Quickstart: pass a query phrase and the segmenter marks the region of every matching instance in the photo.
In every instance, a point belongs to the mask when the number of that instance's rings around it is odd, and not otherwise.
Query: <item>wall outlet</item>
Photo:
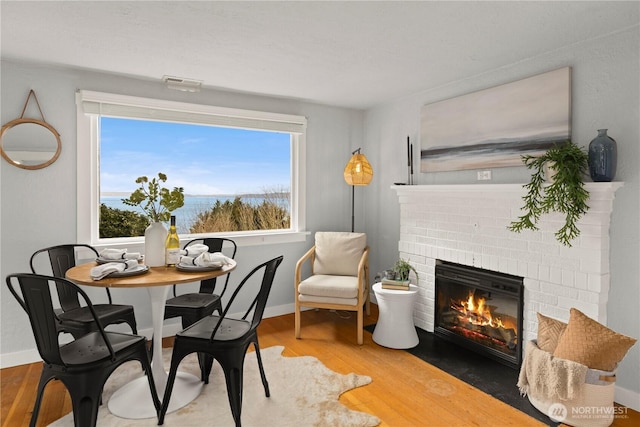
[[[491,180],[492,178],[492,174],[491,170],[488,170],[484,171],[478,171],[477,174],[477,180]]]

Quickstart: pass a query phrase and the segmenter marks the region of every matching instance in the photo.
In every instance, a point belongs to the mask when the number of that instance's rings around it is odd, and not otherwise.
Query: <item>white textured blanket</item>
[[[568,400],[578,398],[582,395],[588,368],[584,365],[564,359],[554,358],[552,354],[539,349],[535,341],[529,341],[526,346],[524,359],[520,371],[517,385],[523,396],[529,394],[537,398]]]

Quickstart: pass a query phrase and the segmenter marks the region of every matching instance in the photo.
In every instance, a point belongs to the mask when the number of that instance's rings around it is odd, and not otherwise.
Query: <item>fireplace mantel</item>
[[[525,339],[534,339],[537,328],[536,312],[562,320],[568,321],[570,308],[574,307],[600,322],[606,324],[606,311],[610,281],[609,260],[609,226],[616,191],[623,186],[623,182],[589,182],[584,184],[590,195],[588,202],[590,209],[579,221],[580,236],[572,242],[573,247],[566,247],[556,241],[554,234],[564,222],[564,216],[557,213],[544,214],[538,224],[541,230],[517,233],[507,230],[508,225],[520,215],[526,189],[520,184],[393,185],[391,189],[397,192],[400,208],[400,223],[399,256],[410,261],[419,273],[419,295],[414,314],[415,325],[429,331],[433,331],[435,266],[439,260],[447,261],[523,277],[524,289],[524,325]]]
[[[464,192],[468,191],[487,192],[509,192],[524,193],[524,184],[437,184],[433,185],[392,185],[390,188],[396,190],[398,194],[413,192]],[[604,194],[608,193],[613,194],[625,184],[620,181],[617,182],[589,182],[585,183],[585,188],[592,194]]]

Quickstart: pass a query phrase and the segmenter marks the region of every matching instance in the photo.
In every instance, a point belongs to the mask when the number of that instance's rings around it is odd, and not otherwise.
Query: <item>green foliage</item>
[[[415,273],[417,282],[419,281],[419,277],[418,273],[415,268],[404,259],[399,259],[394,266],[392,270],[396,272],[396,279],[402,281],[409,280],[409,275],[412,270]]]
[[[132,237],[144,235],[145,230],[149,222],[147,217],[135,212],[117,209],[108,207],[104,204],[100,205],[100,219],[99,230],[100,238]]]
[[[290,228],[290,220],[289,211],[284,207],[289,206],[289,191],[281,190],[267,190],[259,196],[263,201],[256,206],[237,197],[232,201],[216,201],[213,207],[195,214],[196,218],[188,233],[201,233],[285,229]],[[148,181],[147,177],[140,177],[136,182],[142,184],[140,189],[136,190],[129,199],[123,200],[129,206],[140,206],[148,216],[134,212],[110,208],[101,204],[100,229],[100,238],[117,237],[141,236],[148,225],[151,215],[145,208],[147,204],[159,198],[161,202],[160,206],[165,207],[166,220],[169,220],[169,209],[173,210],[184,205],[184,198],[181,187],[171,192],[167,191],[163,193],[157,180]],[[165,181],[167,177],[159,173],[160,181]],[[144,183],[148,183],[149,191],[144,188]],[[162,204],[163,200],[169,201]],[[167,203],[172,200],[173,204]]]
[[[538,230],[537,223],[542,215],[553,211],[565,214],[565,223],[555,234],[556,239],[565,246],[572,246],[571,241],[579,235],[580,231],[576,225],[581,216],[587,212],[589,208],[587,204],[589,193],[584,187],[582,178],[588,170],[588,154],[570,140],[560,145],[555,145],[540,157],[522,156],[523,162],[527,168],[533,170],[530,182],[524,186],[528,193],[523,197],[525,213],[509,225],[508,229],[515,232],[520,232],[525,229]],[[545,163],[556,173],[550,184],[545,185],[544,172]]]
[[[158,173],[158,179],[154,178],[150,180],[145,176],[138,177],[135,182],[141,186],[133,192],[128,199],[122,199],[122,202],[130,206],[137,206],[141,208],[147,216],[151,222],[166,222],[170,220],[170,213],[184,205],[184,189],[181,187],[175,187],[171,190],[161,186],[161,182],[166,182],[167,176],[162,173]]]
[[[247,202],[243,202],[240,197],[236,197],[233,201],[226,201],[222,203],[218,200],[212,208],[204,212],[198,214],[196,220],[190,229],[190,233],[222,232],[235,231],[281,229],[289,228],[290,224],[289,212],[276,202],[268,197],[258,206],[254,206]]]

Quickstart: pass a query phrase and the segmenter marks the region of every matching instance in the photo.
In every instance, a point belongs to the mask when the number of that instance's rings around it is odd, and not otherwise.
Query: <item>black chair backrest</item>
[[[61,278],[65,277],[66,271],[76,265],[76,249],[81,248],[85,248],[93,252],[96,258],[99,255],[96,249],[91,246],[84,244],[64,244],[41,249],[35,252],[30,259],[30,266],[32,273],[36,274],[35,264],[38,254],[47,253],[49,258],[53,276]],[[68,311],[80,307],[78,296],[75,290],[66,286],[58,286],[57,291],[60,304],[64,311]],[[111,297],[107,288],[107,292],[109,299],[109,303],[111,303]]]
[[[251,321],[251,329],[255,330],[261,322],[276,272],[278,267],[283,260],[283,256],[279,256],[256,267],[249,273],[245,277],[234,291],[221,317],[225,318],[235,299],[239,293],[252,276],[262,269],[265,269],[259,290],[246,312],[241,319],[246,319],[253,310],[253,315]],[[221,323],[221,320],[213,329],[211,337],[211,341],[213,341],[216,333]]]
[[[39,353],[45,363],[64,366],[65,363],[61,356],[58,338],[58,331],[56,326],[58,319],[55,313],[51,296],[51,288],[53,281],[58,289],[63,288],[71,288],[66,292],[79,294],[90,310],[98,327],[99,331],[113,358],[114,352],[97,317],[91,302],[85,292],[74,284],[64,279],[55,277],[31,274],[13,274],[6,277],[6,282],[10,291],[26,312],[29,318],[32,329]],[[20,294],[15,288],[13,279],[17,280],[20,288]]]
[[[235,241],[225,238],[203,238],[191,240],[184,245],[184,248],[194,243],[202,243],[209,247],[208,252],[212,253],[217,252],[223,252],[223,248],[228,247],[231,252],[231,258],[234,259],[236,254],[237,248]],[[211,279],[203,280],[200,285],[199,293],[205,293],[212,294],[215,289],[217,281],[215,277]],[[230,273],[226,275],[224,287],[221,294],[225,293],[230,277]]]

